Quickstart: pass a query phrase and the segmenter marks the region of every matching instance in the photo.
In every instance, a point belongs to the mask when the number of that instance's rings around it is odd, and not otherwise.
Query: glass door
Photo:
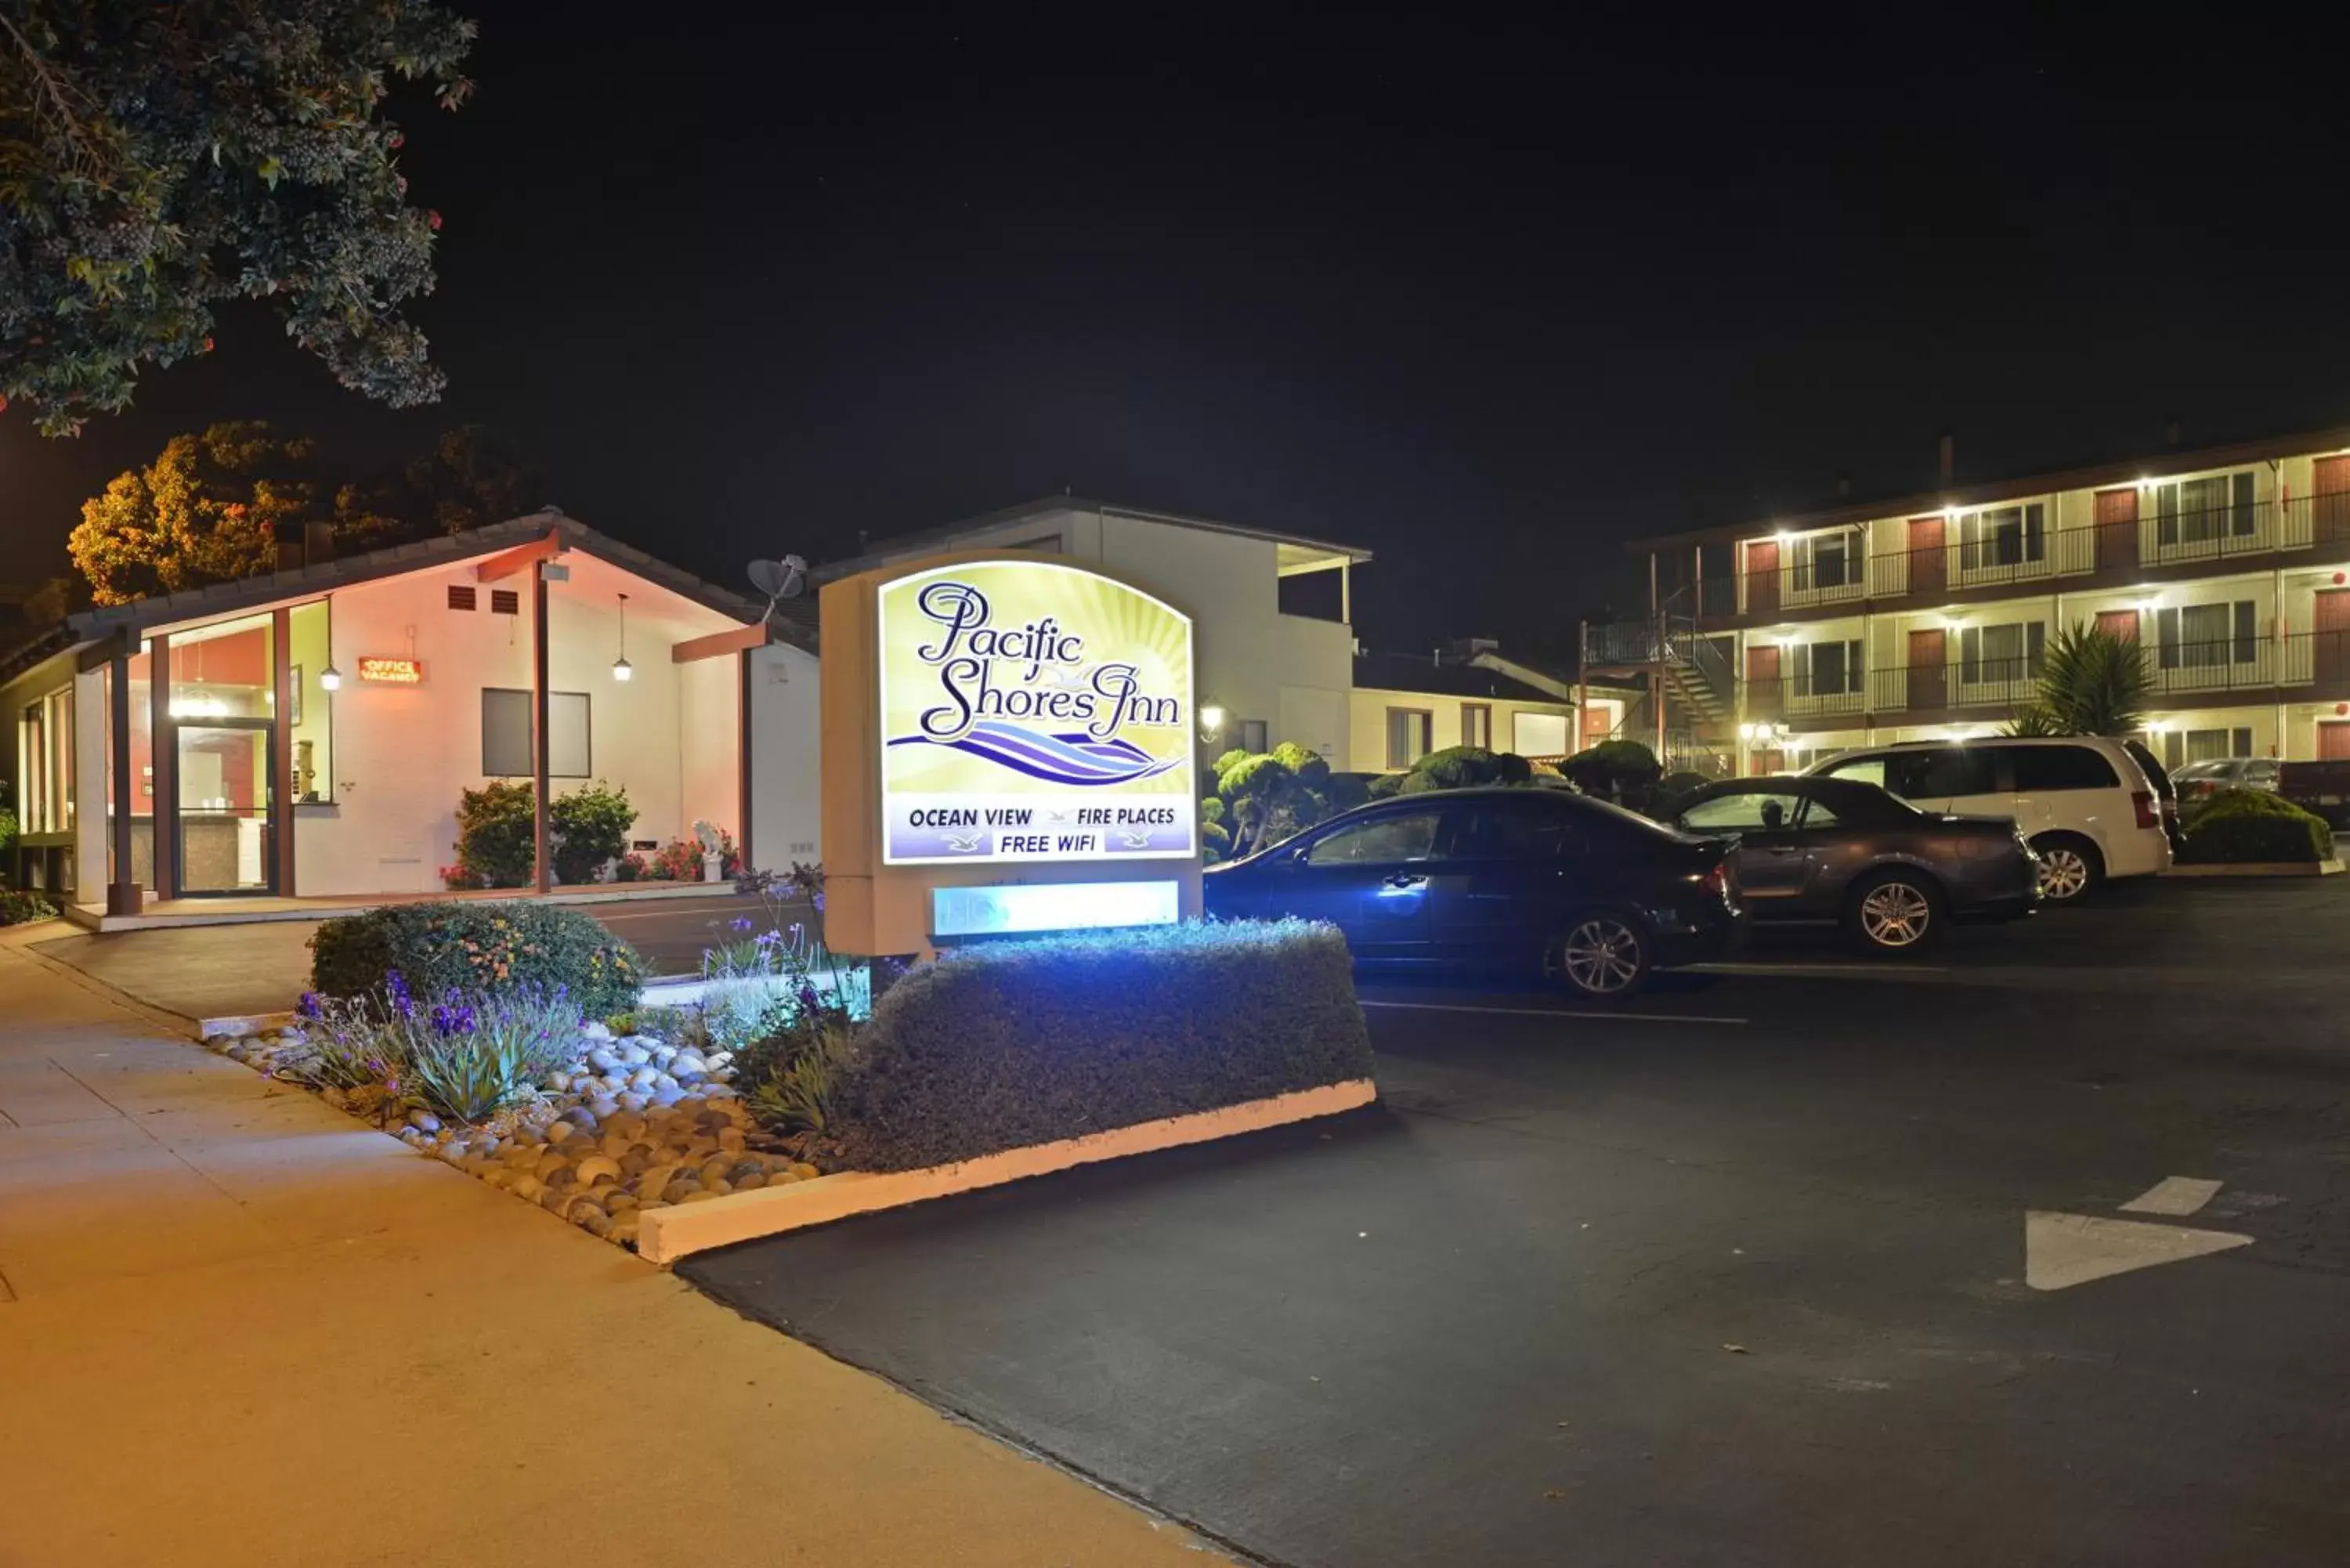
[[[270,783],[275,722],[260,719],[182,723],[177,730],[178,897],[276,893],[275,814]]]

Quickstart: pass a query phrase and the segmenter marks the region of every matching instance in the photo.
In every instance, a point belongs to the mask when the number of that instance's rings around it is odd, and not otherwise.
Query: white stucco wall
[[[753,857],[756,868],[781,871],[796,862],[813,862],[820,858],[820,744],[821,724],[819,667],[817,658],[795,647],[775,643],[750,655],[750,699],[752,706]]]
[[[439,868],[453,861],[459,792],[482,786],[482,692],[488,688],[527,689],[532,680],[529,576],[479,587],[475,611],[451,610],[446,598],[451,583],[473,584],[473,563],[340,589],[331,596],[333,655],[346,680],[334,699],[333,804],[295,807],[297,890],[303,895],[439,889]],[[556,795],[598,779],[625,789],[639,813],[631,838],[662,840],[687,835],[696,814],[737,832],[733,659],[672,664],[671,644],[734,624],[574,552],[572,581],[551,586],[549,690],[588,695],[591,752],[588,777],[553,780]],[[355,675],[361,656],[412,654],[425,663],[426,681],[412,687],[362,683]],[[630,584],[628,648],[633,680],[615,681],[611,668],[621,649],[616,584]],[[500,616],[490,610],[492,587],[519,590],[523,613]]]

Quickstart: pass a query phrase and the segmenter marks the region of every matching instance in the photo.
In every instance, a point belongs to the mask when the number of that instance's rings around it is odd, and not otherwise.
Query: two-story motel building
[[[2147,738],[2168,763],[2233,755],[2350,759],[2350,428],[1965,487],[1632,543],[1679,588],[1661,602],[1674,682],[1730,684],[1715,742],[1735,749],[1747,773],[1794,769],[1837,750],[1896,741],[1976,736],[1996,732],[2030,695],[2056,628],[2085,622],[2140,642],[2154,690]]]

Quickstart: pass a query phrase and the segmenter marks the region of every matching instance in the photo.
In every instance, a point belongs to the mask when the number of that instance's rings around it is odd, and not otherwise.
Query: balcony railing
[[[2064,528],[2003,527],[1962,539],[1958,519],[1934,519],[1939,529],[1884,523],[1870,528],[1871,550],[1821,561],[1788,561],[1789,545],[1778,545],[1779,564],[1770,569],[1752,570],[1754,545],[1749,544],[1734,612],[1710,583],[1702,613],[1708,620],[1737,613],[1758,618],[1867,598],[1941,599],[1955,591],[2032,584],[2106,572],[2126,574],[2143,566],[2218,562],[2284,551],[2350,546],[2350,491],[2167,514],[2145,509],[2137,516]],[[1880,548],[1877,542],[1898,536],[1908,542]]]
[[[2039,682],[2039,660],[2023,658],[1953,659],[1942,663],[1892,667],[1866,671],[1857,681],[1849,676],[1828,690],[1798,676],[1748,680],[1742,683],[1743,715],[1750,720],[1814,721],[1867,714],[1880,721],[1892,714],[1982,711],[1986,719],[2002,717],[2032,698]],[[2322,695],[2350,694],[2350,632],[2328,631],[2147,646],[2142,653],[2155,703],[2161,707],[2180,706],[2181,700],[2222,697],[2230,692],[2307,687]]]

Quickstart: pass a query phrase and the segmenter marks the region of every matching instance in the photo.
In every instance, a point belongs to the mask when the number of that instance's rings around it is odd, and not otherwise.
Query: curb
[[[639,1254],[649,1262],[666,1266],[694,1252],[1101,1161],[1203,1142],[1359,1108],[1377,1100],[1377,1085],[1366,1078],[990,1155],[956,1164],[889,1173],[842,1172],[778,1188],[764,1188],[642,1213],[638,1239]]]
[[[2318,862],[2227,863],[2173,865],[2164,876],[2189,877],[2312,877],[2336,875],[2345,872],[2345,863],[2337,858]]]

